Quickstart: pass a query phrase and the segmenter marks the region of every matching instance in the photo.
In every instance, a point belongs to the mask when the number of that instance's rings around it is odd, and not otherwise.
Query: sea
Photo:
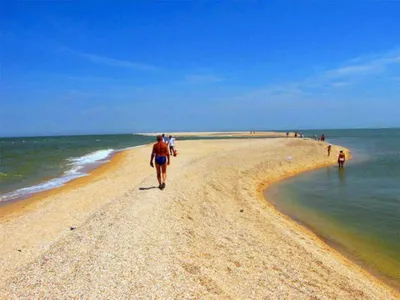
[[[329,244],[373,274],[381,278],[398,290],[400,286],[400,129],[361,129],[359,130],[344,130],[302,131],[307,136],[326,134],[327,141],[333,144],[341,145],[351,150],[352,159],[346,162],[343,171],[336,166],[326,167],[299,175],[276,183],[267,188],[264,193],[266,199],[274,205],[277,209],[313,231]]]
[[[125,135],[96,135],[74,136],[53,136],[6,138],[0,138],[0,204],[13,200],[26,198],[32,194],[59,187],[74,179],[85,176],[93,169],[108,162],[113,155],[119,151],[148,144],[154,141],[154,137],[141,135],[127,134]]]

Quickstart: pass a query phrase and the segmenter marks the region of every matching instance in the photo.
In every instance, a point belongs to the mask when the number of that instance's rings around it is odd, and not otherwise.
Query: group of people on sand
[[[157,143],[154,144],[153,147],[150,160],[150,166],[154,168],[154,162],[156,169],[157,173],[157,177],[159,184],[159,189],[163,190],[166,186],[167,172],[167,166],[169,166],[171,161],[171,156],[177,156],[177,152],[175,148],[175,144],[176,138],[170,135],[168,139],[164,134],[157,136]]]
[[[319,139],[315,133],[313,136],[314,140],[325,141],[325,136],[326,135],[322,134]],[[295,132],[294,135],[295,138],[300,137],[300,138],[304,138],[306,136],[301,132]],[[288,132],[286,132],[286,137],[289,137],[290,133]]]
[[[315,134],[314,133],[313,138],[314,140],[323,141],[325,141],[325,135],[323,134],[318,138],[319,137]]]
[[[299,132],[295,132],[294,135],[295,138],[299,137],[304,138],[305,137],[303,133]],[[290,133],[288,132],[286,132],[286,137],[289,137],[290,135]]]
[[[300,137],[300,138],[304,138],[305,137],[303,133],[301,132],[295,132],[294,135],[295,138]]]
[[[344,165],[346,159],[345,154],[343,150],[340,150],[337,161],[338,163],[339,169],[343,169]],[[326,137],[325,136],[323,133],[318,139],[317,135],[314,134],[313,138],[316,140],[324,142]],[[304,137],[303,133],[299,132],[295,132],[294,135],[294,137]],[[331,152],[332,146],[330,143],[327,148],[328,156],[330,156]],[[286,136],[289,137],[289,132],[286,132]]]

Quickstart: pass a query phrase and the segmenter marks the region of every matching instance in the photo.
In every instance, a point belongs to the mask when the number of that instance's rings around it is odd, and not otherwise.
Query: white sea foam
[[[81,177],[88,175],[84,173],[80,173],[76,172],[78,173],[66,175],[66,174],[61,177],[52,179],[46,182],[32,186],[24,188],[19,189],[15,191],[5,194],[0,197],[0,201],[6,201],[24,197],[40,192],[48,190],[59,187],[63,185],[69,181]]]
[[[101,150],[90,153],[81,157],[77,157],[69,158],[71,169],[64,172],[64,174],[60,177],[52,179],[43,183],[28,187],[19,189],[17,190],[0,196],[0,201],[6,201],[24,197],[40,192],[48,190],[62,186],[66,183],[74,179],[89,175],[81,171],[86,167],[100,162],[103,163],[107,162],[107,160],[114,151],[113,149],[104,149],[106,150]]]
[[[106,150],[101,150],[93,152],[83,156],[75,158],[69,158],[68,160],[72,162],[72,165],[78,166],[82,166],[104,160],[110,156],[114,151],[114,149],[104,149]]]

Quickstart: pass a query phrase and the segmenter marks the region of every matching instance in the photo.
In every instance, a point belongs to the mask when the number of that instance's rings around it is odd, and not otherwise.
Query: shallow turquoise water
[[[277,208],[308,227],[327,240],[346,252],[369,269],[377,272],[396,285],[400,282],[400,129],[378,129],[376,130],[348,130],[324,131],[328,141],[349,148],[352,152],[353,160],[346,162],[345,170],[339,170],[336,166],[328,167],[307,173],[276,183],[266,190],[265,195]],[[304,133],[310,136],[315,133],[310,131]]]

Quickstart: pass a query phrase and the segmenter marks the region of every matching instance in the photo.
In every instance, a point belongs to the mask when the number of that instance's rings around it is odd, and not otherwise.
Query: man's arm
[[[151,153],[150,162],[150,166],[153,167],[154,167],[153,161],[154,157],[155,150],[154,152],[154,150],[155,146],[153,144],[153,148]]]

